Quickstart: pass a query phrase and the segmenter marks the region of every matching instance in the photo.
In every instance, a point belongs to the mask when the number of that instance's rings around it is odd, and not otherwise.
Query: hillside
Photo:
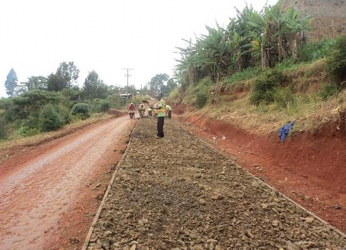
[[[182,100],[174,108],[174,113],[190,125],[189,127],[198,135],[209,139],[210,143],[229,154],[237,163],[264,180],[333,225],[346,233],[346,190],[345,186],[346,180],[345,164],[346,160],[346,121],[345,117],[346,105],[346,94],[345,90],[324,100],[321,96],[324,84],[330,81],[324,69],[326,63],[322,60],[317,62],[284,72],[286,81],[285,85],[290,87],[294,94],[294,102],[283,108],[274,103],[267,105],[254,106],[249,103],[251,92],[251,86],[256,79],[244,80],[228,85],[211,86],[208,95],[208,101],[201,110],[193,106],[195,99],[190,95],[194,91],[187,92]],[[284,142],[280,142],[278,135],[279,129],[289,121],[297,121]],[[218,87],[219,94],[216,102],[213,94]]]

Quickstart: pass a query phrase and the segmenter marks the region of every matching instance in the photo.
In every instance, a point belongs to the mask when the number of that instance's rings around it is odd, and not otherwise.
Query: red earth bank
[[[279,141],[278,132],[265,135],[254,134],[221,120],[215,120],[191,116],[183,119],[189,123],[194,133],[209,140],[217,148],[226,152],[234,161],[284,194],[344,233],[346,232],[346,130],[344,125],[337,129],[337,125],[330,124],[313,133],[304,132],[290,136],[283,143]]]

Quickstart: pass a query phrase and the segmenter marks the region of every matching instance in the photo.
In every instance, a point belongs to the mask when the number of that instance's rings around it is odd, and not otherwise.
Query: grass
[[[299,67],[286,70],[285,74],[289,74],[292,80],[289,84],[294,84],[293,89],[299,92],[294,92],[294,101],[284,105],[275,102],[268,105],[253,106],[249,103],[250,90],[243,85],[245,80],[238,82],[233,82],[231,86],[244,86],[236,89],[228,87],[224,93],[218,97],[217,103],[211,104],[212,97],[210,95],[206,106],[194,114],[200,114],[207,112],[207,116],[211,118],[230,122],[254,133],[277,133],[278,129],[289,121],[296,120],[295,129],[296,132],[303,131],[315,131],[326,123],[331,122],[337,122],[340,117],[340,113],[346,111],[346,90],[329,97],[325,101],[321,97],[321,90],[310,83],[313,81],[321,87],[324,82],[317,79],[326,79],[324,68],[325,64],[325,60],[320,60],[309,64],[307,62]],[[194,92],[191,88],[187,100],[192,101]]]
[[[53,137],[59,136],[59,134],[64,133],[67,131],[71,131],[77,128],[82,127],[86,125],[94,123],[101,120],[106,120],[110,118],[111,116],[107,114],[101,113],[100,113],[92,115],[89,119],[83,120],[76,120],[73,122],[65,126],[61,129],[57,131],[47,132],[48,133],[43,133],[28,137],[24,137],[16,134],[11,135],[11,136],[10,140],[2,141],[0,141],[0,150],[1,150],[17,145],[21,146],[26,145],[38,143],[46,140]]]

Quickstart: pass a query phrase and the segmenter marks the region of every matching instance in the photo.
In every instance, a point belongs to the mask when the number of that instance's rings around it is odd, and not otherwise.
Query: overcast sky
[[[175,59],[179,59],[176,47],[187,47],[182,39],[194,39],[202,34],[206,34],[205,26],[216,27],[216,22],[222,27],[226,27],[231,17],[235,17],[235,7],[242,11],[247,3],[253,6],[255,10],[261,10],[265,4],[271,5],[276,4],[277,0],[262,1],[258,0],[237,1],[227,0],[0,0],[0,97],[6,97],[4,84],[11,68],[15,69],[18,79],[18,83],[26,81],[31,76],[47,76],[51,73],[55,73],[61,62],[73,61],[80,70],[78,85],[82,86],[89,71],[95,70],[103,81],[108,85],[126,86],[126,68],[130,68],[129,85],[134,85],[139,89],[151,80],[156,74],[165,73],[172,77],[174,67],[176,63]]]

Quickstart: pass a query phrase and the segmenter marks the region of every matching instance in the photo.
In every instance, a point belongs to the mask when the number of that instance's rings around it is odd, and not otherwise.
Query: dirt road
[[[297,205],[232,161],[226,154],[216,150],[210,144],[196,136],[174,119],[165,119],[165,138],[157,139],[153,136],[156,120],[147,118],[139,121],[132,134],[130,143],[122,160],[117,166],[113,182],[108,191],[98,218],[93,225],[91,234],[83,249],[94,250],[146,250],[150,249],[163,250],[171,249],[178,250],[213,250],[236,249],[276,250],[283,249],[322,249],[345,250],[346,238],[332,229],[312,214]]]
[[[35,147],[26,147],[0,164],[0,249],[72,249],[79,248],[83,243],[84,238],[80,238],[86,235],[111,177],[111,172],[121,157],[126,147],[130,133],[137,120],[130,120],[127,115],[99,124],[93,125],[69,135]]]

